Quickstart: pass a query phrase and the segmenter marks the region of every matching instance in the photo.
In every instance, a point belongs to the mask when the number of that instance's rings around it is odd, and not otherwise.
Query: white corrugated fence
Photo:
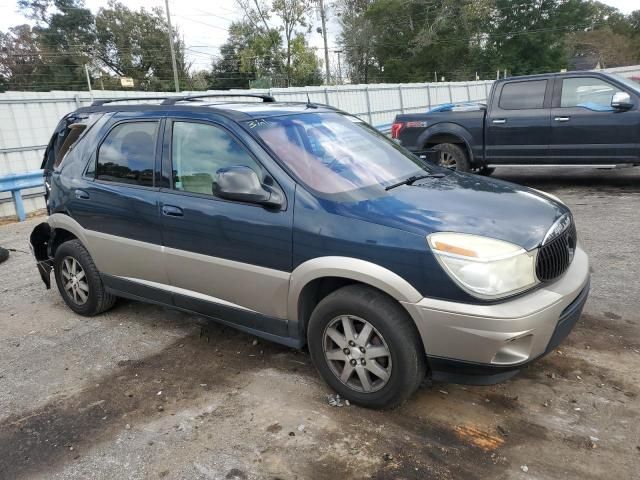
[[[260,93],[273,95],[278,101],[306,101],[307,97],[313,102],[328,104],[357,115],[372,125],[390,124],[396,114],[421,112],[445,103],[470,101],[481,102],[486,100],[493,81],[482,81],[397,84],[381,84],[302,87],[244,90],[235,90],[231,93]],[[94,90],[91,95],[87,92],[71,91],[36,92],[9,92],[0,94],[0,176],[39,169],[44,150],[58,121],[66,114],[82,106],[87,106],[95,99],[121,97],[159,96],[158,92],[112,91]],[[25,210],[29,212],[45,207],[41,189],[31,189],[23,192]],[[0,217],[15,214],[14,206],[9,193],[0,193]],[[607,69],[627,76],[640,75],[640,66]],[[207,92],[181,92],[180,95],[208,93]],[[177,94],[163,93],[168,96]]]

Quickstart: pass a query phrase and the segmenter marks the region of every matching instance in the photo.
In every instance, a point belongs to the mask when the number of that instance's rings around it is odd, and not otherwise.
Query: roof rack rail
[[[183,96],[166,97],[162,103],[164,105],[173,105],[180,101],[191,101],[196,100],[201,98],[222,97],[241,97],[260,98],[265,103],[271,103],[275,102],[275,98],[269,95],[257,94],[246,94],[224,93],[217,93],[213,94],[206,94]]]
[[[105,104],[116,102],[132,101],[147,100],[165,100],[170,97],[165,96],[159,97],[153,97],[149,96],[147,97],[122,97],[103,99],[94,100],[91,106],[101,106]]]

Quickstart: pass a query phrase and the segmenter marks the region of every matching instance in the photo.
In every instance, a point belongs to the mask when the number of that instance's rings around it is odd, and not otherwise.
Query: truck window
[[[546,88],[547,84],[547,80],[535,80],[533,81],[528,81],[512,82],[508,83],[503,86],[499,103],[500,108],[506,110],[539,109],[543,108]]]
[[[582,77],[578,78],[567,78],[562,80],[561,104],[560,106],[564,108],[571,107],[582,107],[593,110],[600,111],[609,111],[613,110],[611,106],[612,97],[619,89],[608,83],[600,79],[591,77]]]

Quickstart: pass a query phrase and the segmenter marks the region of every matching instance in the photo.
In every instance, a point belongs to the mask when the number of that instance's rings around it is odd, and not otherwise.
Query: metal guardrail
[[[16,213],[18,217],[19,221],[24,221],[26,217],[21,191],[23,189],[33,188],[43,186],[44,181],[43,176],[43,169],[34,171],[16,174],[11,174],[0,177],[0,192],[11,192],[15,205]]]

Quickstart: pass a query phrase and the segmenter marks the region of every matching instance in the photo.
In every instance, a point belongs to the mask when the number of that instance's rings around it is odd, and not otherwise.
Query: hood
[[[399,186],[377,197],[353,202],[330,202],[334,213],[423,235],[443,231],[481,235],[510,242],[529,250],[538,246],[553,223],[561,216],[569,211],[566,206],[529,188],[494,179],[490,179],[476,175],[453,172],[444,177],[420,180],[412,185]]]

